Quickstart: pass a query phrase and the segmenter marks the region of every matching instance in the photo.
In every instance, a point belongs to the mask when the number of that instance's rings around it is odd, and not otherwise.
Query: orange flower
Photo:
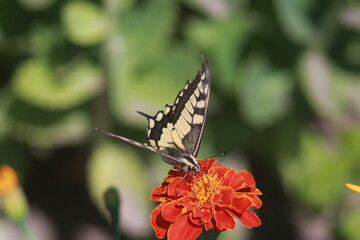
[[[15,188],[18,184],[18,178],[16,172],[10,167],[7,165],[3,164],[1,165],[0,166],[0,195],[6,194],[7,193]]]
[[[18,178],[16,172],[9,166],[1,163],[0,168],[0,188],[1,208],[5,215],[16,222],[21,221],[26,218],[28,210],[27,202],[22,189],[19,185]]]
[[[345,186],[351,190],[355,191],[360,193],[360,186],[348,183],[346,183]]]
[[[250,228],[260,226],[261,222],[255,213],[248,210],[249,207],[256,208],[260,208],[262,203],[258,196],[263,194],[255,186],[255,182],[251,174],[244,170],[237,172],[235,170],[216,164],[217,159],[199,160],[199,164],[203,166],[201,170],[208,173],[206,174],[197,173],[189,175],[181,182],[185,173],[177,171],[171,170],[162,185],[154,188],[151,194],[150,199],[161,203],[153,211],[151,215],[151,223],[158,238],[163,238],[167,237],[168,240],[179,240],[177,239],[195,240],[200,234],[203,228],[207,230],[213,229],[221,231],[235,228],[235,223],[234,218],[239,220],[244,225]]]

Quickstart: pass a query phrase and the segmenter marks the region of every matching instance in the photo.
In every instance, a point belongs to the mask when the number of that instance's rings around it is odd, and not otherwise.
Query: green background
[[[263,193],[263,206],[257,213],[263,222],[261,227],[249,230],[239,224],[235,230],[222,233],[218,239],[315,239],[360,239],[360,195],[345,188],[344,183],[349,182],[360,185],[360,5],[358,1],[266,0],[251,1],[245,0],[153,0],[149,1],[119,0],[85,1],[37,0],[0,0],[0,163],[7,163],[17,171],[31,209],[31,223],[40,239],[64,239],[71,240],[94,239],[111,239],[112,234],[102,195],[111,185],[121,193],[121,219],[123,239],[154,239],[154,233],[150,226],[149,215],[155,204],[148,200],[152,188],[160,184],[171,166],[162,162],[159,156],[95,132],[93,128],[98,127],[141,142],[146,142],[146,120],[135,112],[140,111],[153,115],[167,103],[172,103],[187,79],[193,79],[201,64],[200,54],[207,56],[212,68],[212,90],[206,128],[198,158],[204,158],[227,151],[227,155],[219,158],[219,163],[239,170],[246,169],[254,175],[258,187]],[[11,236],[17,231],[6,216],[0,215],[0,236]]]

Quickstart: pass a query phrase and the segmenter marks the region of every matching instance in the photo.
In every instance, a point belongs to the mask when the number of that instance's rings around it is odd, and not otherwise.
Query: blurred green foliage
[[[212,67],[212,93],[200,158],[228,150],[228,155],[220,159],[220,163],[244,167],[253,173],[263,195],[264,207],[257,212],[264,223],[261,228],[249,231],[242,228],[220,235],[220,239],[264,239],[271,234],[274,239],[298,239],[303,236],[304,222],[320,222],[326,218],[326,227],[319,225],[323,239],[359,239],[360,200],[358,196],[343,187],[346,182],[360,184],[360,3],[355,1],[274,0],[270,1],[220,0],[199,1],[182,0],[120,1],[0,0],[0,162],[9,164],[17,170],[31,206],[35,205],[43,211],[48,222],[52,222],[61,239],[75,239],[78,223],[94,223],[94,230],[106,226],[106,213],[102,193],[114,185],[122,198],[121,222],[125,239],[154,239],[148,220],[153,205],[147,200],[152,187],[158,185],[170,167],[152,154],[98,134],[93,129],[99,127],[144,143],[146,122],[136,111],[154,114],[167,103],[171,103],[186,81],[193,78],[200,67],[200,55],[205,54]],[[5,227],[0,227],[0,233],[10,231]],[[112,234],[108,227],[106,237]]]

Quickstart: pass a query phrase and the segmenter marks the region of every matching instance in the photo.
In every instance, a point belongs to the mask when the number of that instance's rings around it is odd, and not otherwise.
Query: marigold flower
[[[260,226],[261,222],[255,213],[248,210],[249,207],[260,209],[262,203],[258,196],[263,194],[255,186],[255,182],[251,174],[244,170],[237,172],[233,169],[216,164],[216,159],[199,160],[199,164],[203,166],[200,171],[208,172],[206,174],[200,173],[190,174],[181,182],[185,173],[177,171],[171,170],[168,174],[161,186],[155,187],[151,194],[150,199],[161,203],[153,211],[150,218],[153,227],[158,238],[163,238],[167,237],[168,240],[180,240],[178,239],[195,240],[201,233],[202,229],[208,230],[213,229],[221,231],[235,228],[235,223],[234,219],[238,219],[242,224],[249,228]]]
[[[355,191],[360,193],[360,186],[348,183],[346,183],[345,186],[351,190]]]
[[[0,166],[0,195],[6,194],[8,192],[14,189],[18,184],[18,178],[16,173],[10,166],[3,164],[1,165]]]
[[[1,209],[5,214],[7,216],[11,219],[17,222],[21,221],[26,218],[28,212],[28,208],[26,199],[22,189],[19,185],[19,181],[16,173],[14,169],[7,165],[1,163],[0,168],[0,189]]]

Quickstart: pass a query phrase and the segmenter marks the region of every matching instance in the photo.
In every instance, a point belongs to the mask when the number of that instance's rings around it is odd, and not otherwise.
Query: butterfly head
[[[183,155],[180,160],[182,164],[181,169],[185,172],[189,173],[190,172],[194,173],[199,172],[200,168],[200,166],[196,158],[190,155]]]

